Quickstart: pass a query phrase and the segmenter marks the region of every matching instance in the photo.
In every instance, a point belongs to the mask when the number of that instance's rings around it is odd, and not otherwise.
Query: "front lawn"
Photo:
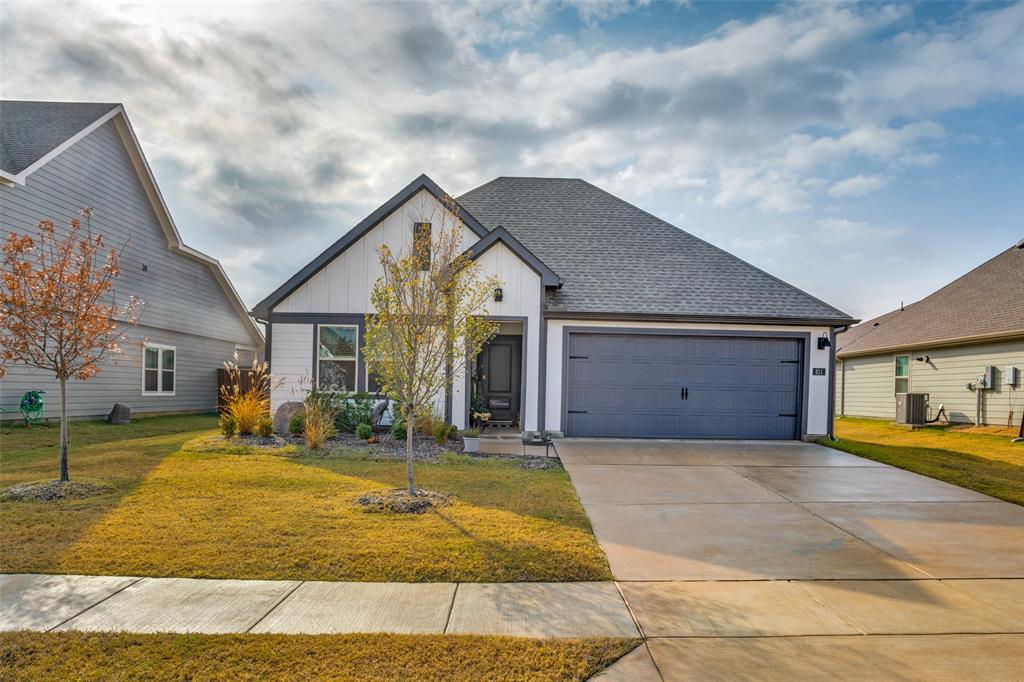
[[[141,419],[126,427],[73,423],[72,475],[115,485],[115,492],[99,497],[62,503],[0,502],[0,571],[226,578],[379,581],[563,581],[611,579],[609,569],[567,475],[561,468],[531,470],[514,461],[453,457],[439,463],[416,464],[417,486],[454,494],[456,504],[417,515],[369,514],[354,506],[354,500],[367,491],[404,484],[404,461],[367,461],[352,451],[336,451],[328,456],[310,456],[292,447],[277,454],[246,447],[211,449],[203,439],[212,434],[212,417]],[[0,487],[53,476],[57,457],[38,430],[20,429],[4,434]],[[181,427],[176,434],[155,435],[174,423]]]
[[[0,633],[0,678],[7,680],[136,680],[145,679],[208,680],[303,680],[324,679],[362,681],[393,680],[584,680],[615,661],[638,644],[633,640],[607,639],[523,639],[496,637],[435,635],[207,635],[80,633],[20,633]]]
[[[1024,443],[1010,443],[1010,436],[972,433],[957,427],[939,426],[916,430],[910,430],[882,420],[844,417],[835,421],[836,443],[822,441],[825,445],[951,483],[1024,506]]]

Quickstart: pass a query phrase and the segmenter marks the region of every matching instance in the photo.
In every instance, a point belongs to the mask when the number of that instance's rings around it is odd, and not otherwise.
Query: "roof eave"
[[[926,340],[910,343],[902,343],[864,349],[847,350],[839,349],[836,354],[839,359],[854,357],[859,357],[891,353],[900,351],[923,350],[951,346],[964,346],[1020,338],[1024,339],[1024,329],[965,337]]]
[[[268,319],[271,309],[292,293],[396,210],[419,191],[426,190],[439,200],[449,195],[426,174],[422,174],[376,209],[266,297],[253,307],[251,314],[258,319]],[[466,210],[456,202],[460,218],[465,225],[479,237],[483,238],[488,234],[488,230]]]
[[[467,249],[463,255],[467,255],[474,260],[480,257],[498,242],[502,243],[514,253],[540,277],[542,285],[547,288],[558,287],[562,285],[562,278],[517,240],[504,228],[504,227],[500,225]]]
[[[854,324],[857,320],[850,318],[780,317],[717,315],[688,315],[665,313],[642,313],[610,312],[570,311],[545,309],[545,319],[567,319],[617,321],[621,320],[632,321],[673,322],[737,324],[753,324],[764,325],[842,327]]]

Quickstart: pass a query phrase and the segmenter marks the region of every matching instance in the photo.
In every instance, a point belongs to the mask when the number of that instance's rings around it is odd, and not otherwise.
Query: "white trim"
[[[897,353],[893,355],[893,394],[894,396],[899,394],[897,381],[902,380],[906,380],[907,386],[906,394],[911,392],[911,369],[912,355],[908,353]],[[907,358],[906,371],[906,375],[900,375],[896,374],[898,367],[898,360],[901,356]]]
[[[172,397],[176,395],[177,381],[177,372],[178,360],[176,347],[168,345],[152,343],[148,343],[143,344],[142,353],[142,396],[162,396]],[[147,390],[145,386],[146,378],[146,371],[155,371],[147,368],[145,362],[147,349],[154,349],[158,351],[157,358],[157,383],[158,389],[154,391]],[[170,370],[174,376],[173,382],[175,387],[170,391],[161,391],[163,383],[163,372],[168,370],[163,370],[163,356],[165,351],[171,351],[174,355],[174,367]]]
[[[116,105],[106,113],[26,168],[17,174],[13,174],[0,170],[0,177],[21,185],[25,185],[27,177],[101,126],[119,114],[124,115],[124,111],[122,105]]]
[[[351,361],[355,363],[355,370],[352,378],[354,385],[350,391],[346,392],[337,392],[351,395],[358,392],[358,376],[359,354],[360,349],[359,344],[359,326],[351,324],[321,324],[319,323],[315,325],[315,332],[314,339],[316,351],[314,359],[314,365],[316,384],[318,388],[320,384],[319,369],[319,365],[321,361]],[[329,358],[321,358],[319,350],[320,348],[320,331],[325,328],[347,328],[355,330],[355,352],[353,356],[333,356]]]

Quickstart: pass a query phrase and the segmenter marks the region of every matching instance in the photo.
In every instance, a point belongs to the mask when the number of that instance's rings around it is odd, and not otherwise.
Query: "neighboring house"
[[[1007,425],[1012,411],[1012,423],[1019,425],[1024,407],[1024,393],[1019,381],[1013,386],[1014,367],[1020,377],[1024,372],[1024,240],[920,301],[852,327],[837,337],[837,376],[835,406],[837,415],[896,418],[896,393],[924,393],[929,395],[929,418],[934,418],[941,403],[952,422]],[[993,368],[989,376],[990,386],[977,387],[988,366]]]
[[[104,361],[100,374],[85,382],[69,381],[69,415],[76,417],[105,416],[116,401],[130,406],[134,413],[209,411],[216,408],[218,368],[238,350],[243,360],[262,353],[263,337],[217,261],[183,244],[121,104],[3,101],[0,105],[0,227],[5,235],[10,231],[32,234],[39,220],[51,218],[61,234],[81,207],[93,207],[91,230],[104,236],[110,246],[121,248],[121,274],[113,286],[118,297],[137,296],[146,302],[139,325],[130,329],[123,352]],[[58,415],[59,389],[51,374],[16,364],[0,382],[0,405],[14,413],[2,417],[17,418],[20,398],[28,390],[45,390],[46,417]]]
[[[474,389],[494,420],[529,430],[548,430],[570,436],[793,439],[831,432],[831,345],[826,342],[835,330],[855,322],[848,315],[711,245],[582,180],[500,177],[457,198],[464,226],[463,243],[487,273],[499,275],[503,284],[490,308],[502,331],[475,360],[473,374],[437,400],[437,410],[458,426],[466,425]],[[418,177],[253,308],[253,316],[267,323],[267,343],[272,372],[285,382],[271,393],[273,409],[302,393],[302,384],[322,374],[349,379],[348,390],[376,390],[361,353],[365,314],[370,312],[369,293],[381,272],[377,250],[382,243],[399,250],[410,246],[415,224],[439,215],[444,191],[426,176]]]

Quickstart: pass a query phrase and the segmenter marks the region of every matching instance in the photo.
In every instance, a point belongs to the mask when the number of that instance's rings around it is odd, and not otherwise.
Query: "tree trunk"
[[[60,377],[60,482],[69,482],[68,457],[68,426],[67,407],[66,384],[66,378]]]
[[[413,443],[414,433],[414,411],[412,407],[407,406],[405,411],[406,431],[406,444],[407,476],[408,492],[410,496],[415,496],[415,492],[413,472],[413,455],[414,447]]]

